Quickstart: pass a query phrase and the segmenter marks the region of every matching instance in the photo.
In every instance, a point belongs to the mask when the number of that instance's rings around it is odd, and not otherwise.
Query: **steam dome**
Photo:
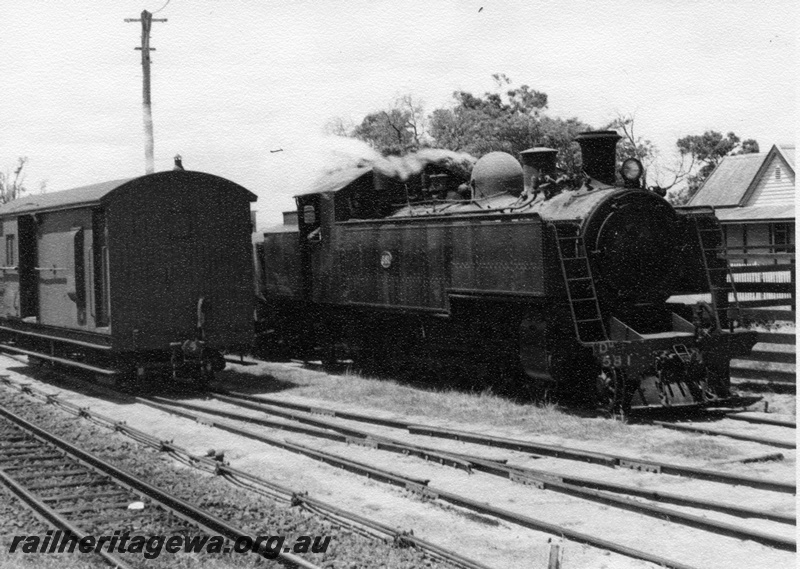
[[[472,171],[470,184],[473,189],[473,197],[477,199],[491,196],[498,193],[507,192],[515,196],[520,195],[523,190],[523,169],[519,162],[511,154],[497,151],[485,155],[478,160]]]

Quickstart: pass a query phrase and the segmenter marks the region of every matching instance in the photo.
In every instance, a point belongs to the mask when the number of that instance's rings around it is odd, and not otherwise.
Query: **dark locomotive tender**
[[[250,207],[256,196],[233,182],[208,174],[177,170],[40,195],[24,196],[0,207],[0,238],[4,243],[5,261],[0,269],[0,349],[31,356],[34,361],[71,365],[128,382],[170,376],[205,381],[225,363],[219,350],[228,345],[249,345],[252,339],[253,277]]]
[[[658,194],[643,188],[639,161],[627,159],[621,171],[622,187],[617,184],[615,158],[617,133],[602,130],[579,135],[586,178],[577,186],[556,177],[555,150],[539,149],[523,152],[524,169],[510,154],[489,153],[473,169],[469,192],[413,196],[408,186],[363,168],[340,172],[314,191],[296,197],[297,220],[265,234],[260,260],[262,340],[268,345],[308,351],[310,341],[323,346],[328,352],[345,344],[355,359],[369,362],[424,358],[456,367],[470,361],[469,374],[478,369],[525,390],[553,389],[571,401],[596,402],[616,410],[649,407],[707,405],[731,401],[729,359],[747,353],[755,342],[755,333],[734,330],[727,313],[738,309],[722,247],[720,227],[711,209],[675,209]],[[710,301],[691,307],[667,302],[672,295],[710,293]]]

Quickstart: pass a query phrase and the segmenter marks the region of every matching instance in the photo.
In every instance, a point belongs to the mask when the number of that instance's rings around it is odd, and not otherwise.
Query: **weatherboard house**
[[[795,178],[794,145],[774,145],[769,152],[728,156],[724,158],[687,205],[692,206],[713,206],[724,229],[728,246],[732,248],[762,248],[767,246],[777,248],[794,243],[795,213]]]
[[[712,206],[722,226],[732,265],[785,265],[794,263],[795,223],[795,145],[773,145],[768,152],[728,156],[724,158],[689,202],[687,206]],[[771,289],[755,283],[792,283],[790,272],[761,275],[754,273],[737,274],[736,282],[754,283],[740,288],[755,292],[767,292]],[[752,298],[777,298],[772,295],[766,297],[759,295]]]

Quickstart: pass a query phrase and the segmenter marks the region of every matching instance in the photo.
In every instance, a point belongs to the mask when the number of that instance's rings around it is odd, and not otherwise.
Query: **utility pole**
[[[154,142],[152,112],[150,78],[150,51],[156,49],[149,46],[150,40],[150,31],[152,22],[166,22],[168,19],[154,19],[151,13],[145,10],[141,14],[141,18],[137,19],[125,19],[125,22],[142,22],[142,46],[134,49],[142,51],[143,83],[143,103],[145,142],[146,174],[154,173]]]

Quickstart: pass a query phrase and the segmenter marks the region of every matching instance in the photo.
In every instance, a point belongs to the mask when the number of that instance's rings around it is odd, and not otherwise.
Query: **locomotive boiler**
[[[0,206],[0,238],[4,243],[5,261],[0,269],[0,350],[28,356],[31,361],[76,367],[133,388],[171,378],[204,383],[225,364],[220,350],[230,345],[248,345],[252,338],[253,298],[250,205],[257,197],[237,184],[213,175],[177,169],[136,178],[106,182],[64,191],[23,197]]]
[[[463,374],[482,374],[523,393],[550,391],[567,400],[622,411],[639,408],[717,405],[731,400],[729,361],[750,351],[756,334],[733,329],[737,304],[726,261],[719,224],[710,208],[675,209],[660,195],[643,187],[641,163],[629,158],[617,173],[615,131],[594,131],[578,135],[585,175],[578,181],[556,176],[556,151],[540,147],[522,153],[522,164],[510,155],[493,151],[475,163],[468,188],[437,183],[431,192],[415,195],[408,184],[386,178],[366,167],[340,171],[313,191],[297,196],[297,221],[266,232],[260,254],[261,322],[264,339],[307,350],[311,341],[330,352],[345,345],[354,359],[370,362],[401,361],[414,357],[454,368],[470,363]],[[671,296],[704,295],[694,307],[670,302]]]

